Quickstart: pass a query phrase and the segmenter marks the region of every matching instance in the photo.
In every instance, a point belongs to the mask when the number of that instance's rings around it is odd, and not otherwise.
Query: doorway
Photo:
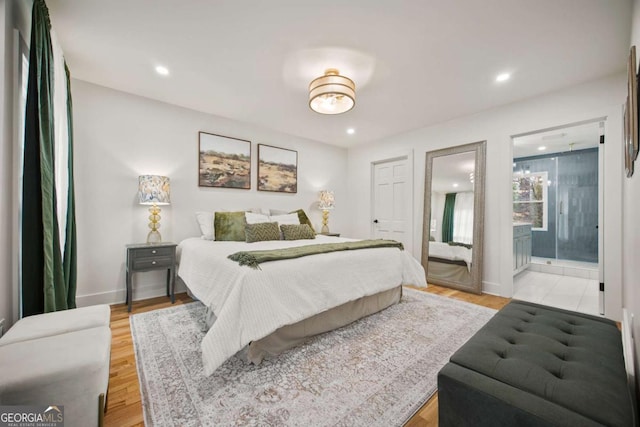
[[[514,298],[591,314],[601,314],[603,305],[600,289],[602,218],[602,170],[603,166],[600,139],[604,124],[596,121],[531,134],[513,138],[513,172],[512,176],[514,239],[514,260],[526,260],[514,263]],[[522,256],[518,251],[524,251],[527,256]]]
[[[403,156],[372,162],[372,184],[371,195],[373,216],[371,234],[374,239],[392,239],[403,243],[404,247],[412,253],[413,215],[412,203],[413,181],[413,158],[412,153]]]

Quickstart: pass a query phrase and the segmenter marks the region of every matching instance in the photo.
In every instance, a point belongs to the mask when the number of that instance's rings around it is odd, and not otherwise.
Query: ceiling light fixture
[[[460,185],[457,183],[453,183],[453,187],[456,188]]]
[[[546,150],[546,146],[539,146],[538,149],[539,151],[543,151]]]
[[[330,68],[326,70],[324,76],[314,79],[309,85],[309,105],[312,110],[321,114],[339,114],[344,113],[352,109],[355,104],[355,84],[351,79],[340,75],[337,69]]]
[[[349,128],[346,130],[347,134],[351,135],[355,134],[355,129],[353,128]]]
[[[509,80],[511,76],[510,75],[509,73],[500,73],[496,78],[496,82],[503,82]]]
[[[163,66],[159,65],[155,67],[155,71],[159,74],[163,76],[165,76],[169,75],[169,69]]]

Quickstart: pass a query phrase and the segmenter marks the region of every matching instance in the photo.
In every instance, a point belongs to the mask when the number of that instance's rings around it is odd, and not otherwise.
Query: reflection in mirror
[[[484,162],[485,142],[480,142],[427,153],[425,184],[425,210],[423,232],[423,265],[427,273],[428,282],[478,293],[482,290],[481,281],[484,197]]]

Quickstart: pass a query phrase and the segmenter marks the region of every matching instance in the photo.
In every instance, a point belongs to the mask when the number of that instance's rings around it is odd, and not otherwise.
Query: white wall
[[[624,306],[633,316],[633,323],[632,328],[635,339],[636,365],[636,376],[639,377],[640,367],[637,360],[640,355],[640,261],[638,257],[640,250],[640,227],[638,223],[638,214],[640,210],[640,158],[635,164],[635,174],[631,179],[623,178],[623,227],[624,231],[622,244],[623,248],[623,269],[622,273]],[[636,45],[636,59],[640,61],[640,0],[633,0],[631,45]]]
[[[337,207],[331,212],[330,225],[332,230],[348,234],[347,192],[345,187],[347,155],[346,150],[144,98],[77,80],[72,80],[75,150],[76,213],[78,232],[78,279],[77,300],[79,305],[125,301],[124,280],[125,244],[146,241],[148,208],[137,204],[137,176],[143,174],[162,174],[171,178],[171,205],[162,208],[161,232],[164,240],[178,242],[187,237],[200,235],[193,212],[201,210],[235,210],[261,207],[289,210],[304,208],[319,230],[321,219],[316,203],[319,190],[327,188],[335,191]],[[198,131],[214,133],[252,141],[252,169],[251,190],[198,187]],[[298,194],[257,192],[257,143],[298,150]],[[163,295],[164,277],[161,271],[135,274],[135,299]]]
[[[353,236],[361,238],[369,237],[371,214],[370,194],[371,162],[395,156],[399,152],[414,151],[414,200],[415,212],[413,228],[414,242],[413,255],[420,259],[422,226],[425,156],[427,151],[479,141],[487,140],[485,233],[483,291],[508,297],[512,296],[512,208],[511,199],[512,147],[511,136],[597,118],[606,117],[605,172],[605,282],[607,287],[606,312],[608,317],[619,319],[621,312],[621,189],[622,171],[621,130],[622,117],[621,110],[625,92],[625,76],[620,74],[534,98],[381,140],[374,145],[358,146],[349,150],[348,169],[349,197]],[[526,84],[515,81],[509,84]]]

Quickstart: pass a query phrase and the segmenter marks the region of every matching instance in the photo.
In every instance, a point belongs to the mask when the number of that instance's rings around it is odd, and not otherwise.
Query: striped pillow
[[[278,223],[274,222],[262,222],[264,223],[246,224],[245,230],[246,242],[249,243],[272,240],[280,240],[280,232],[278,227]]]
[[[305,224],[301,224],[299,225],[281,225],[280,228],[283,234],[284,240],[294,240],[311,239],[315,239],[315,233],[309,225]]]

